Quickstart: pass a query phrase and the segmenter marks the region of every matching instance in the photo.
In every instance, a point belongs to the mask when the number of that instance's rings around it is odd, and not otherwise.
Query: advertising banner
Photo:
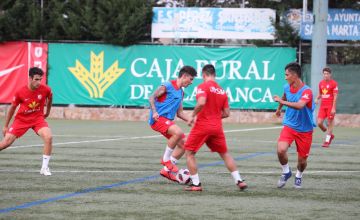
[[[296,60],[296,51],[292,48],[215,48],[168,46],[151,46],[147,45],[124,47],[94,44],[49,44],[49,63],[50,67],[49,84],[53,90],[54,104],[103,105],[130,106],[148,106],[148,98],[152,93],[162,82],[175,79],[181,67],[185,65],[193,66],[197,70],[198,74],[192,85],[185,89],[184,107],[191,107],[195,106],[196,86],[202,82],[201,69],[205,64],[212,63],[216,68],[218,81],[228,94],[231,108],[246,109],[276,109],[277,105],[273,100],[273,95],[282,95],[284,82],[285,84],[284,68],[286,64]]]
[[[270,9],[240,8],[191,8],[181,7],[177,8],[155,7],[153,9],[152,34],[152,38],[192,38],[215,39],[274,39],[275,30],[270,20],[275,20],[275,10]]]
[[[327,40],[360,40],[360,11],[351,9],[328,9],[327,28]],[[302,17],[302,9],[290,9],[286,14],[286,18],[295,29],[300,31],[299,32],[301,39],[310,40],[312,39],[313,25],[313,16],[312,12],[307,12],[304,20]]]
[[[24,42],[9,42],[7,43],[0,44],[0,103],[10,103],[12,100],[15,91],[28,83],[28,69],[35,66],[41,68],[45,74],[42,83],[46,83],[47,57],[47,51],[48,49],[47,44],[42,43]]]

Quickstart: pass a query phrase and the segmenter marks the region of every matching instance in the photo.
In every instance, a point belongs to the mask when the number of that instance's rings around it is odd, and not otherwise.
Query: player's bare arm
[[[196,105],[192,113],[188,122],[188,125],[191,126],[194,122],[196,116],[202,109],[206,103],[206,97],[205,97],[202,96],[198,98]]]
[[[333,105],[331,111],[331,115],[334,115],[336,112],[336,106],[338,94],[336,93],[334,93]]]
[[[161,96],[166,93],[166,88],[165,86],[161,86],[157,88],[153,94],[149,97],[149,101],[150,107],[153,113],[152,116],[155,121],[157,121],[159,117],[159,116],[156,110],[155,103],[155,99]]]
[[[177,117],[185,121],[186,122],[190,121],[189,120],[189,118],[187,114],[185,114],[184,110],[183,112],[183,108],[182,104],[181,104],[177,111]]]
[[[10,105],[9,110],[8,108],[8,112],[5,119],[5,123],[2,131],[3,135],[4,137],[6,133],[7,132],[10,121],[12,118],[17,107],[18,106]]]
[[[281,110],[283,106],[283,104],[279,103],[279,105],[275,113],[276,118],[277,117],[280,117],[281,115]],[[284,93],[281,99],[285,101],[287,101],[286,96]]]
[[[220,117],[225,118],[226,118],[230,116],[230,108],[224,108],[222,111],[222,116]]]
[[[299,100],[298,102],[289,102],[284,100],[277,96],[274,96],[274,101],[278,102],[278,103],[298,110],[304,108],[307,103],[307,102],[303,100]]]
[[[52,105],[52,94],[50,94],[46,101],[46,112],[44,116],[46,119],[50,114],[50,113]]]
[[[315,99],[315,104],[318,104],[320,99],[321,99],[321,96],[320,91],[319,93]]]

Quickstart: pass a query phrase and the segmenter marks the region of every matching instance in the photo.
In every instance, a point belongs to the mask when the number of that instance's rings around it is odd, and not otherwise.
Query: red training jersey
[[[12,105],[17,107],[20,103],[20,107],[16,114],[15,118],[24,122],[33,122],[39,118],[44,117],[44,107],[46,99],[51,97],[52,95],[51,89],[48,86],[41,84],[38,88],[32,91],[26,85],[18,90],[13,98]]]
[[[195,126],[200,126],[206,128],[210,126],[214,128],[215,127],[222,127],[222,110],[229,107],[228,101],[228,97],[223,89],[214,81],[208,81],[203,83],[198,86],[197,91],[196,100],[200,97],[206,97],[206,102],[201,111],[198,113],[196,123],[195,121]]]
[[[321,96],[321,106],[332,107],[334,98],[334,94],[338,94],[338,86],[336,81],[331,79],[332,80],[328,81],[322,80],[319,84],[319,92]]]

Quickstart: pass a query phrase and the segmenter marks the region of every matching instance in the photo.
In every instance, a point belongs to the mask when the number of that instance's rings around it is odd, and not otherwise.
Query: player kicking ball
[[[0,150],[3,150],[10,146],[18,138],[19,138],[26,133],[29,128],[33,129],[42,139],[44,143],[42,167],[39,173],[46,176],[52,175],[48,166],[52,149],[52,134],[47,122],[44,120],[49,116],[52,104],[52,93],[50,87],[40,84],[44,73],[40,68],[34,67],[29,69],[29,76],[28,85],[21,88],[15,93],[13,100],[6,116],[3,131],[4,138],[0,143]],[[10,129],[8,126],[14,114],[16,109],[20,105]],[[44,115],[44,107],[46,104],[46,111]]]
[[[328,67],[323,68],[323,80],[319,84],[319,93],[315,101],[316,105],[321,98],[321,103],[318,114],[318,125],[321,130],[326,133],[325,140],[321,147],[329,147],[331,143],[335,136],[333,134],[334,123],[334,119],[336,112],[336,105],[338,93],[338,86],[336,81],[332,79],[332,70]],[[324,125],[324,121],[327,117],[328,126],[327,127]]]
[[[237,186],[241,190],[247,189],[247,184],[242,179],[236,165],[234,160],[228,151],[222,124],[222,118],[226,118],[230,116],[230,111],[228,102],[228,98],[225,91],[215,81],[216,74],[214,66],[210,64],[203,66],[202,73],[203,83],[198,86],[196,98],[197,102],[188,124],[191,125],[196,121],[185,143],[185,149],[187,161],[187,165],[190,172],[191,184],[184,189],[187,191],[202,191],[202,187],[200,182],[195,155],[205,142],[212,152],[217,152],[224,161],[225,165],[230,172]]]
[[[197,74],[195,69],[190,66],[185,66],[180,69],[177,79],[163,83],[149,98],[150,108],[150,114],[148,122],[152,129],[162,134],[167,140],[167,145],[160,163],[164,166],[160,171],[160,175],[172,181],[176,181],[176,174],[178,171],[176,164],[179,159],[183,156],[184,152],[184,148],[183,148],[185,136],[181,128],[177,125],[173,121],[176,116],[185,121],[189,120],[187,115],[183,112],[182,102],[184,94],[183,89],[191,85],[194,78]]]

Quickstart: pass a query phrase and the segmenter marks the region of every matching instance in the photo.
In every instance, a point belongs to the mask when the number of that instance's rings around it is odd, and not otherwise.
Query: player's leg
[[[51,157],[52,149],[52,133],[50,128],[48,127],[43,127],[39,129],[36,132],[42,139],[44,143],[43,152],[42,168],[41,169],[40,174],[42,174],[46,176],[50,176],[51,174],[50,170],[48,165]]]
[[[185,139],[186,138],[182,138],[178,143],[170,157],[170,161],[171,160],[173,164],[177,164],[178,160],[184,155],[185,151],[184,147]]]
[[[325,125],[324,124],[324,118],[318,118],[317,120],[317,124],[320,129],[324,132],[328,130],[327,129]]]
[[[278,159],[281,165],[282,169],[282,174],[278,182],[277,186],[280,188],[284,187],[287,181],[292,175],[292,173],[290,167],[288,163],[288,156],[287,151],[294,139],[294,130],[288,127],[284,126],[284,127],[281,132],[278,141],[277,147],[277,151]]]
[[[12,145],[12,144],[16,139],[17,138],[14,134],[8,133],[6,133],[4,138],[3,139],[0,143],[0,151],[3,150]]]
[[[231,155],[227,152],[223,153],[219,153],[220,156],[223,160],[225,165],[230,172],[234,180],[236,185],[241,189],[239,190],[243,190],[247,188],[247,184],[245,183],[241,177],[240,173],[235,162],[235,161]]]
[[[329,147],[331,143],[335,136],[333,135],[334,121],[334,116],[336,115],[331,114],[331,110],[332,109],[328,108],[327,115],[327,119],[328,125],[326,134],[324,143],[323,143],[322,147]]]
[[[298,155],[297,170],[295,177],[294,187],[297,188],[301,188],[302,186],[302,179],[303,173],[307,166],[307,159],[310,153],[310,150],[312,142],[312,135],[313,135],[312,131],[310,132],[298,133],[298,135],[295,140]]]
[[[179,171],[175,164],[177,161],[181,157],[183,153],[181,148],[176,149],[176,147],[180,141],[184,138],[184,134],[181,128],[175,124],[173,124],[168,128],[167,133],[168,140],[167,142],[167,146],[163,155],[162,162],[163,165],[167,167],[170,171],[175,172]],[[171,158],[174,151],[175,149],[176,157]],[[180,157],[179,158],[175,158],[178,157]]]
[[[186,186],[185,190],[190,191],[202,191],[202,189],[200,179],[198,173],[197,164],[195,156],[196,152],[190,150],[186,150],[185,152],[187,161],[187,166],[189,170],[190,174],[191,183],[187,188]]]

